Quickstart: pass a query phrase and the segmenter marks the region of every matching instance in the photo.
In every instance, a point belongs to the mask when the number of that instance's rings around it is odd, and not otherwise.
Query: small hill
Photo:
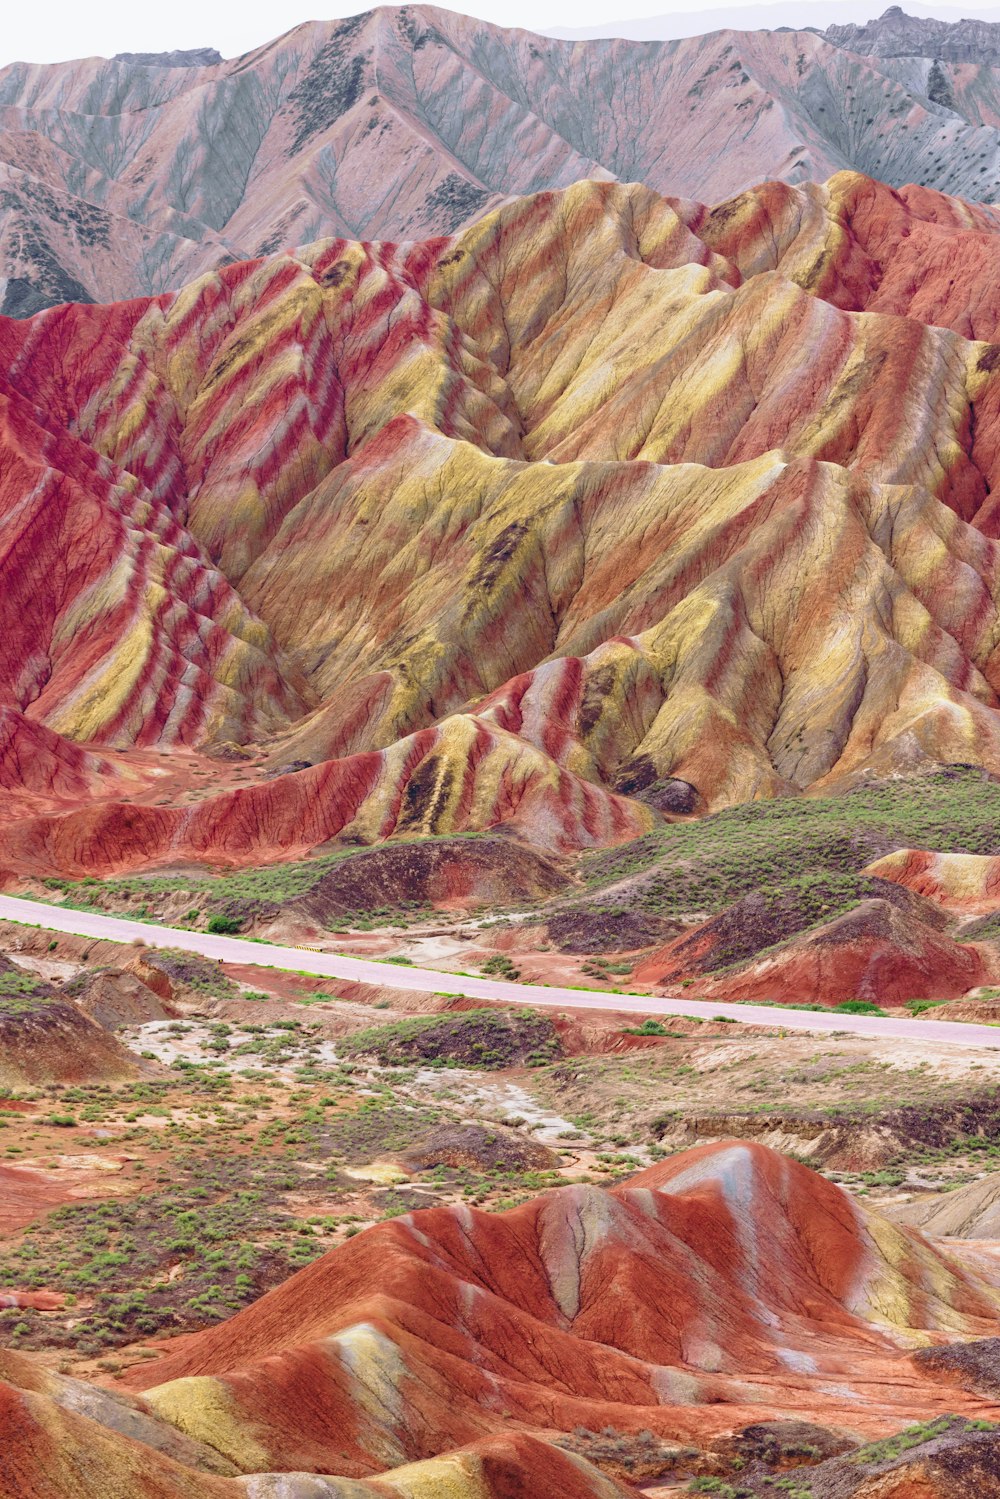
[[[564,1499],[629,1499],[625,1489],[583,1460],[521,1432],[508,1432],[414,1465],[407,1464],[369,1482],[313,1473],[262,1472],[241,1479],[238,1467],[221,1456],[212,1442],[197,1441],[157,1414],[147,1401],[49,1373],[26,1358],[0,1351],[0,1420],[6,1437],[0,1448],[0,1499],[136,1499],[445,1499],[525,1499],[543,1492]]]
[[[1000,1290],[960,1259],[853,1203],[840,1188],[763,1146],[741,1143],[698,1148],[668,1159],[614,1190],[569,1186],[499,1215],[442,1206],[387,1222],[355,1237],[220,1326],[164,1345],[164,1358],[128,1373],[156,1411],[243,1465],[366,1474],[372,1466],[416,1460],[520,1425],[566,1434],[577,1427],[651,1433],[662,1441],[700,1444],[740,1424],[788,1416],[882,1432],[973,1400],[902,1371],[898,1345],[928,1337],[982,1336],[996,1324]],[[867,1393],[861,1406],[851,1390],[855,1380]],[[214,1412],[229,1412],[223,1431]]]
[[[47,1082],[75,1082],[133,1077],[138,1070],[135,1060],[104,1026],[84,1013],[66,993],[0,956],[0,1083],[14,1087]]]
[[[942,927],[941,915],[927,902],[923,911],[918,897],[900,900],[899,891],[887,897],[873,893],[826,919],[807,923],[788,900],[784,912],[768,912],[763,899],[753,894],[640,963],[634,972],[639,981],[669,984],[698,980],[698,993],[721,998],[830,1005],[852,1000],[897,1005],[917,998],[954,999],[1000,974],[1000,960],[994,952],[958,941]]]
[[[920,1228],[922,1232],[937,1238],[951,1236],[967,1239],[1000,1240],[1000,1174],[992,1173],[942,1196],[932,1196],[914,1202],[899,1210],[895,1215],[900,1220]]]
[[[883,880],[895,882],[934,902],[944,910],[975,914],[987,914],[1000,910],[1000,860],[997,856],[935,852],[921,849],[900,849],[868,866],[866,873]],[[970,935],[977,929],[969,927]]]
[[[505,906],[546,899],[566,888],[569,880],[556,863],[539,852],[507,837],[485,836],[475,839],[437,839],[432,842],[386,845],[335,864],[314,883],[308,893],[286,908],[324,924],[352,914],[387,908],[404,908],[412,904],[461,909],[487,905]]]
[[[684,1151],[612,1190],[570,1185],[498,1214],[446,1205],[387,1220],[351,1238],[227,1321],[162,1345],[162,1358],[134,1365],[112,1390],[89,1390],[18,1355],[0,1354],[0,1499],[107,1499],[112,1494],[163,1499],[573,1499],[625,1499],[636,1479],[683,1481],[696,1464],[745,1499],[772,1492],[794,1464],[808,1463],[802,1484],[825,1499],[970,1499],[998,1448],[982,1418],[996,1406],[906,1348],[988,1337],[1000,1311],[1000,1274],[876,1215],[823,1177],[763,1147],[740,1142]],[[862,1449],[844,1429],[878,1439]]]

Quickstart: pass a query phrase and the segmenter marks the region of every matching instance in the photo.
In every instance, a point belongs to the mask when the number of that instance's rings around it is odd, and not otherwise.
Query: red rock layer
[[[961,941],[880,900],[865,900],[848,913],[785,941],[778,950],[715,971],[716,922],[711,921],[641,961],[634,974],[641,983],[673,985],[686,980],[691,996],[772,1003],[807,1003],[833,1006],[853,998],[878,1004],[901,1005],[914,998],[954,999],[979,986],[1000,978],[1000,964],[993,949]],[[869,871],[885,875],[877,864]]]
[[[996,1326],[1000,1290],[955,1257],[861,1209],[839,1188],[762,1146],[741,1143],[699,1148],[653,1167],[614,1192],[573,1186],[500,1215],[443,1207],[376,1226],[303,1271],[244,1312],[211,1330],[167,1344],[163,1361],[129,1373],[156,1411],[194,1436],[208,1435],[236,1464],[364,1474],[520,1426],[559,1432],[583,1425],[698,1440],[752,1420],[808,1412],[811,1418],[875,1432],[955,1404],[955,1391],[917,1380],[902,1350],[908,1343],[976,1335]]]
[[[964,854],[949,854],[918,849],[903,849],[886,856],[869,867],[866,872],[904,886],[947,910],[986,914],[1000,909],[1000,857]]]

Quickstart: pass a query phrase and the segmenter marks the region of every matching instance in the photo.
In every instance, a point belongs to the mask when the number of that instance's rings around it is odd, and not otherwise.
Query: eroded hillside
[[[175,294],[96,308],[72,305],[0,325],[4,443],[0,684],[8,807],[0,864],[9,873],[80,874],[186,858],[241,863],[301,853],[329,840],[508,826],[555,851],[628,839],[669,817],[944,760],[1000,770],[997,706],[1000,566],[992,492],[999,460],[997,221],[990,211],[915,189],[900,193],[845,173],[824,187],[769,184],[713,209],[595,182],[513,203],[455,238],[399,246],[323,241],[297,254],[234,265]]]
[[[931,28],[909,21],[907,55],[880,56],[859,39],[811,32],[724,32],[672,42],[567,42],[494,26],[429,6],[403,6],[299,27],[256,51],[228,61],[183,57],[92,59],[46,67],[17,63],[0,70],[0,308],[17,317],[66,300],[101,302],[171,289],[212,268],[337,233],[353,239],[412,239],[453,232],[512,195],[565,187],[580,179],[639,181],[658,191],[715,200],[769,177],[800,184],[848,167],[898,186],[910,181],[985,201],[1000,196],[1000,74],[983,33],[952,62]]]

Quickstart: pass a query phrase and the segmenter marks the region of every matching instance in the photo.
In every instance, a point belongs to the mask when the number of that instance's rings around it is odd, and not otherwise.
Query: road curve
[[[822,1013],[777,1006],[708,1002],[678,997],[622,994],[524,984],[444,972],[215,935],[71,909],[0,894],[0,918],[94,939],[131,942],[141,939],[149,945],[188,950],[213,959],[295,971],[328,978],[539,1007],[609,1010],[653,1017],[688,1016],[704,1019],[721,1017],[748,1024],[778,1026],[787,1031],[842,1032],[879,1038],[921,1040],[938,1044],[1000,1047],[1000,1027],[978,1024]]]

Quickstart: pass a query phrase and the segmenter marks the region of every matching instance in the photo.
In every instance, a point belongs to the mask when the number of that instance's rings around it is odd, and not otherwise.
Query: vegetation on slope
[[[900,847],[920,847],[955,853],[1000,854],[1000,784],[971,767],[948,766],[924,775],[860,787],[840,796],[781,798],[732,807],[697,821],[663,825],[629,844],[581,857],[581,871],[590,890],[615,900],[614,886],[627,880],[627,904],[653,914],[718,913],[745,895],[760,890],[770,902],[791,901],[800,908],[803,922],[832,916],[855,905],[876,882],[861,880],[858,873],[874,860]]]
[[[512,1011],[480,1009],[460,1013],[413,1017],[358,1031],[341,1043],[343,1051],[371,1056],[383,1065],[419,1062],[429,1066],[477,1066],[489,1069],[500,1069],[520,1064],[543,1063],[553,1060],[561,1053],[552,1019],[529,1009]]]

